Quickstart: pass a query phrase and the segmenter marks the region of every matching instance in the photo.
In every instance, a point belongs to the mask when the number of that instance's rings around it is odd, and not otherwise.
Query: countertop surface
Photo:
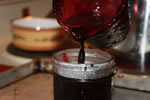
[[[38,73],[28,76],[25,78],[2,88],[0,90],[0,100],[53,100],[53,78],[51,74],[49,73]],[[118,88],[114,87],[112,93],[113,95],[112,100],[150,100],[150,93],[146,92],[131,90],[120,88]],[[5,35],[4,37],[8,37],[4,39],[3,36],[0,37],[0,46],[3,48],[0,48],[0,52],[3,53],[7,47],[7,46],[11,41],[11,35]]]
[[[36,73],[38,74],[34,74],[29,77],[23,78],[25,79],[19,80],[19,81],[9,85],[1,89],[0,90],[0,100],[53,100],[53,76],[51,74],[47,73]],[[118,88],[113,88],[113,95],[112,100],[150,100],[150,93],[146,93],[146,92],[130,90]]]

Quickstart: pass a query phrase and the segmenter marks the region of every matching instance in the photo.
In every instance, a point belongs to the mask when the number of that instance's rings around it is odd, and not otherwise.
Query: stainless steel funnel
[[[128,35],[126,40],[120,45],[117,47],[115,47],[115,52],[112,52],[121,60],[118,60],[118,62],[119,66],[123,66],[122,68],[126,71],[128,72],[135,73],[145,74],[150,73],[150,0],[130,0],[129,2],[130,6],[131,18],[131,25],[129,35]],[[116,51],[117,49],[117,53]]]

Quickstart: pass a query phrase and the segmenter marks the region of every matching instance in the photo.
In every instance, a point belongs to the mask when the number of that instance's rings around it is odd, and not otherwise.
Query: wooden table
[[[1,89],[0,90],[0,100],[53,100],[53,88],[52,75],[48,74],[33,74],[35,75],[31,75],[31,76],[14,83]]]
[[[39,73],[32,75],[12,84],[1,89],[0,90],[0,100],[53,100],[53,79],[51,74],[47,73]],[[136,91],[124,89],[118,88],[114,88],[113,91],[113,100],[150,100],[150,93],[143,92],[139,91]]]

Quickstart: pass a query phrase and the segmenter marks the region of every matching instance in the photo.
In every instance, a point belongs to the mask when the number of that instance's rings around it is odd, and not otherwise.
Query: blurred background
[[[52,7],[51,2],[52,4],[52,0],[1,0],[0,3],[0,13],[1,11],[0,18],[0,34],[6,34],[10,33],[10,21],[13,19],[18,18],[23,16],[24,10],[25,9],[27,9],[29,14],[29,15],[34,16],[44,17],[45,16],[51,11]]]
[[[25,16],[23,15],[26,14],[33,16],[42,17],[48,16],[47,15],[51,12],[52,8],[52,0],[0,0],[0,50],[4,50],[3,49],[5,45],[3,44],[6,44],[10,42],[12,37],[11,26],[10,21],[11,23],[11,20]],[[8,37],[4,39],[3,39],[4,37]]]

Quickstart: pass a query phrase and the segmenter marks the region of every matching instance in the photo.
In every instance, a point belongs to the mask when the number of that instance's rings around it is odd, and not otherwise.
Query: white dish
[[[60,26],[57,22],[57,20],[56,19],[44,18],[35,17],[29,16],[30,17],[22,18],[18,19],[13,21],[12,24],[19,27],[34,28],[48,29],[49,28],[59,28]]]

